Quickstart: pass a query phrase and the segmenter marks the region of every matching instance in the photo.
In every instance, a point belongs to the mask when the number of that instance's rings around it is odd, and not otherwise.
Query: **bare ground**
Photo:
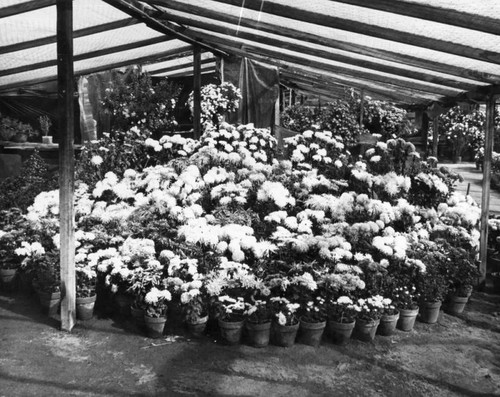
[[[93,319],[79,324],[71,334],[58,331],[58,320],[42,314],[34,297],[2,293],[0,297],[0,396],[263,396],[500,396],[500,295],[474,293],[463,315],[456,317],[441,312],[438,324],[429,325],[418,322],[411,333],[398,332],[392,337],[377,336],[374,342],[369,343],[353,340],[345,347],[336,346],[325,340],[318,348],[297,344],[290,348],[271,346],[259,350],[244,344],[237,346],[223,346],[212,335],[194,341],[174,329],[164,339],[154,340],[144,337],[131,322],[123,319]]]

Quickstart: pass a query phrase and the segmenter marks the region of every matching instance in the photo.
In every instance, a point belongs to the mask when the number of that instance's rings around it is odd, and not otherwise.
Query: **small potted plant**
[[[420,274],[417,284],[417,290],[420,295],[420,320],[429,324],[437,323],[442,303],[448,292],[448,281],[443,272],[441,264],[435,262],[427,264],[427,269],[425,273]]]
[[[76,314],[78,319],[83,320],[88,320],[92,318],[96,299],[96,287],[97,273],[89,264],[82,266],[77,266],[75,270],[76,274]]]
[[[301,310],[299,334],[298,337],[299,342],[305,344],[312,346],[317,346],[320,344],[323,333],[326,326],[327,315],[325,298],[318,296],[312,300],[308,301]]]
[[[47,252],[43,255],[31,258],[35,263],[33,267],[34,271],[33,285],[39,297],[42,308],[50,315],[56,314],[58,310],[60,302],[60,256],[58,250],[54,249]]]
[[[15,231],[4,231],[0,230],[0,273],[2,288],[12,291],[14,289],[16,273],[20,265],[20,261],[15,253],[16,246],[18,238]]]
[[[245,305],[244,298],[240,297],[236,297],[234,298],[228,295],[222,295],[217,298],[216,307],[218,315],[218,323],[221,336],[225,343],[232,345],[240,343],[244,323]]]
[[[328,334],[334,343],[342,345],[347,343],[351,337],[355,324],[357,313],[353,300],[347,296],[341,296],[335,300],[331,300],[328,305],[327,314],[328,320],[327,324],[328,330]]]
[[[53,137],[49,135],[49,130],[52,124],[51,120],[50,119],[47,115],[44,115],[39,117],[39,122],[42,133],[42,143],[45,144],[52,144],[53,142]]]
[[[145,296],[144,300],[145,306],[145,312],[144,317],[147,333],[149,337],[156,338],[162,337],[167,317],[168,302],[171,300],[171,293],[167,290],[161,290],[155,287],[153,287]]]
[[[394,304],[391,299],[385,298],[382,302],[383,306],[382,311],[383,311],[377,331],[378,334],[384,336],[391,336],[395,331],[399,317],[399,311]]]
[[[253,303],[246,303],[246,309],[245,313],[246,319],[246,327],[248,334],[250,344],[255,347],[266,347],[269,343],[271,326],[272,314],[268,300],[260,299],[251,301]]]
[[[297,317],[297,312],[300,307],[300,304],[292,302],[283,297],[272,297],[270,300],[271,307],[273,315],[273,326],[274,343],[279,346],[288,347],[294,344],[300,323]]]
[[[371,297],[358,299],[355,306],[355,310],[358,312],[354,331],[357,338],[363,341],[372,341],[374,338],[384,310],[384,303],[383,305],[384,298],[380,295],[376,295]]]
[[[406,285],[393,288],[392,297],[393,305],[396,307],[400,315],[397,324],[397,328],[403,331],[408,332],[412,330],[419,311],[418,301],[420,296],[417,292],[415,285],[409,286]]]

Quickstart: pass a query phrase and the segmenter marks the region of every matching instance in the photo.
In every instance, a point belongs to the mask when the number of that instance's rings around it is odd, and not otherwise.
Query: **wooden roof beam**
[[[455,96],[461,93],[457,90],[431,85],[424,82],[416,81],[403,81],[398,79],[397,76],[389,76],[381,75],[367,71],[354,71],[348,67],[333,65],[320,61],[315,61],[311,60],[307,57],[302,57],[298,55],[292,55],[284,54],[278,46],[273,50],[261,48],[258,44],[254,45],[244,44],[226,37],[222,38],[220,36],[212,35],[207,32],[196,32],[192,30],[190,35],[203,37],[206,40],[215,43],[220,46],[228,44],[235,48],[243,46],[247,49],[246,53],[251,52],[273,58],[285,60],[306,66],[315,65],[320,68],[336,73],[343,74],[352,78],[363,78],[387,84],[405,87],[419,91],[437,94],[443,96]]]
[[[192,60],[191,61],[176,65],[155,70],[149,70],[148,73],[152,75],[171,72],[189,67],[191,67],[193,63]],[[214,57],[210,59],[204,59],[200,61],[200,65],[204,65],[215,61]]]
[[[77,30],[73,32],[73,38],[77,38],[120,28],[131,26],[140,22],[133,18],[128,18],[120,20]],[[56,42],[57,36],[52,36],[41,38],[0,47],[0,54],[18,51],[36,47],[54,43]]]
[[[11,16],[39,9],[55,5],[57,0],[34,0],[17,4],[11,6],[5,7],[0,8],[0,18],[8,17]]]
[[[338,29],[364,35],[375,37],[394,42],[398,42],[419,47],[426,48],[441,52],[492,63],[500,64],[500,52],[487,51],[477,48],[424,36],[420,36],[413,33],[395,30],[378,26],[345,19],[303,9],[299,10],[293,6],[274,3],[269,1],[265,2],[253,2],[249,1],[244,4],[245,8],[298,21],[310,23],[325,27]],[[241,0],[212,0],[225,4],[237,7],[241,7]]]
[[[240,31],[236,37],[268,45],[282,48],[298,52],[331,60],[369,69],[373,69],[377,71],[440,85],[465,91],[478,87],[476,85],[459,81],[449,78],[428,74],[424,72],[408,70],[405,64],[400,67],[385,65],[382,63],[351,57],[340,54],[336,54],[329,51],[316,49],[306,45],[301,45],[288,42],[285,37],[284,40],[266,37],[260,34],[260,29],[252,33]],[[183,18],[175,18],[177,23],[188,24],[194,27],[209,31],[221,33],[233,37],[235,29],[224,27],[219,24],[214,24],[203,22],[198,20]],[[190,30],[186,29],[185,33]]]
[[[493,83],[500,82],[500,75],[494,75],[472,70],[465,69],[458,66],[442,63],[431,60],[425,60],[408,54],[404,54],[336,40],[282,26],[278,26],[260,21],[258,25],[258,31],[280,35],[286,38],[292,38],[298,40],[325,46],[332,48],[378,59],[402,64],[459,77],[489,83]],[[232,24],[248,28],[255,29],[257,21],[243,17],[239,18],[230,14],[222,13],[176,0],[145,0],[147,3],[161,5],[171,10],[182,12],[189,13],[190,17],[184,17],[167,12],[160,15],[176,23],[193,26],[194,19],[191,15],[201,16],[202,18],[212,19],[214,23],[223,22]]]
[[[92,58],[106,55],[119,52],[137,48],[162,42],[173,40],[173,37],[161,36],[153,38],[125,44],[117,46],[94,51],[73,56],[74,62]],[[57,59],[51,59],[51,60],[30,64],[8,69],[0,70],[0,77],[24,72],[27,71],[53,66],[57,64]]]
[[[428,4],[423,4],[398,0],[372,0],[368,1],[362,0],[334,0],[338,2],[368,8],[431,21],[459,27],[496,35],[500,35],[500,26],[498,19],[470,13],[463,12],[450,8],[444,8]]]
[[[79,70],[75,70],[75,76],[86,75],[112,69],[135,64],[139,64],[154,61],[160,62],[175,58],[188,56],[192,54],[192,46],[186,44],[186,46],[172,50],[165,51],[157,54],[133,58],[118,62],[90,68]],[[38,84],[49,82],[57,80],[57,76],[53,75],[50,76],[22,81],[1,85],[0,86],[0,92],[2,91]]]
[[[229,55],[216,48],[201,41],[195,40],[188,36],[184,35],[181,31],[182,29],[163,23],[152,17],[145,11],[140,8],[135,6],[135,2],[124,0],[102,0],[107,3],[124,12],[146,24],[150,28],[170,36],[174,36],[178,39],[193,45],[198,45],[202,48],[220,56],[225,56]]]

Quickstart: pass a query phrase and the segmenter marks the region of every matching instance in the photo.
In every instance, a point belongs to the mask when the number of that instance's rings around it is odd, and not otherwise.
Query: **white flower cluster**
[[[265,181],[260,188],[257,193],[257,200],[265,202],[271,201],[275,204],[280,208],[284,208],[288,205],[295,206],[295,198],[291,196],[289,191],[279,182]]]

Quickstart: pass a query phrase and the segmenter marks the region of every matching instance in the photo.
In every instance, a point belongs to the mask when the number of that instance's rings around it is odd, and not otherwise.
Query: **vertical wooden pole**
[[[280,96],[278,93],[278,95],[275,102],[274,111],[274,125],[276,126],[280,126]]]
[[[439,115],[435,115],[433,119],[433,136],[432,155],[437,158],[438,158],[438,153],[439,133],[438,129],[439,123]]]
[[[200,47],[195,45],[193,48],[193,75],[194,80],[193,85],[193,130],[193,138],[199,140],[201,136],[201,51]]]
[[[360,108],[360,112],[359,123],[360,127],[363,127],[364,108],[364,100],[365,102],[364,94],[364,90],[362,89],[360,93],[361,97]]]
[[[484,156],[483,177],[482,186],[481,211],[480,236],[480,272],[479,285],[484,286],[486,276],[488,227],[490,196],[491,162],[492,156],[494,129],[495,97],[493,95],[487,98],[486,107],[485,139]]]
[[[289,105],[291,108],[292,104],[292,90],[290,87],[289,92]]]
[[[220,77],[221,79],[221,83],[224,83],[224,58],[222,57],[220,57],[220,72],[221,76]]]
[[[75,324],[76,316],[75,254],[73,201],[74,189],[74,94],[73,47],[72,0],[57,0],[56,6],[57,12],[57,55],[58,77],[58,103],[59,121],[58,125],[60,141],[59,146],[59,169],[60,175],[59,180],[60,192],[59,196],[60,220],[60,241],[61,305],[61,329],[70,332]]]
[[[429,120],[426,112],[424,111],[420,111],[421,113],[421,136],[423,147],[423,151],[426,155],[428,152],[428,138]]]

